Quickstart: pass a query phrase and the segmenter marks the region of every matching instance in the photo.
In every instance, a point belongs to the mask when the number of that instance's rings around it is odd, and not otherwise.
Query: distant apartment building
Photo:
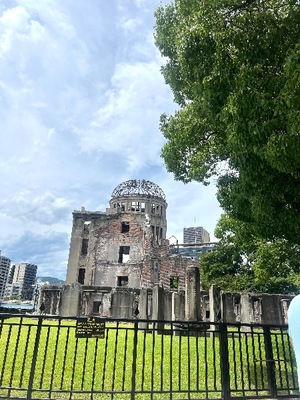
[[[13,280],[14,273],[15,269],[15,265],[12,265],[10,268],[7,280],[7,284],[12,284]]]
[[[0,255],[0,299],[4,298],[5,290],[9,273],[11,260],[8,258]]]
[[[12,272],[9,279],[7,286],[6,295],[8,297],[16,296],[23,300],[32,300],[33,298],[36,282],[37,265],[26,263],[20,263],[12,266]]]
[[[198,243],[196,244],[205,243],[209,243],[210,241],[210,236],[208,232],[202,227],[189,227],[183,229],[183,243],[186,244],[193,244]]]

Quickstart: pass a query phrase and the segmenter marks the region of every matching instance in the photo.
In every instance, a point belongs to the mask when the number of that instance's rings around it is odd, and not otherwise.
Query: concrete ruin
[[[46,314],[65,316],[91,315],[116,318],[160,319],[177,321],[184,320],[219,322],[263,323],[282,324],[287,323],[287,309],[293,296],[243,293],[226,293],[213,286],[209,292],[201,290],[201,281],[199,260],[175,253],[166,238],[167,224],[166,214],[167,204],[163,191],[153,182],[133,180],[119,184],[113,192],[106,212],[81,210],[73,212],[73,221],[66,281],[65,285],[42,286],[38,304]]]
[[[165,195],[161,188],[153,182],[142,180],[131,180],[122,183],[113,190],[107,211],[88,211],[83,208],[79,211],[73,211],[73,221],[66,281],[66,285],[59,290],[55,287],[46,287],[42,288],[40,300],[46,307],[45,312],[53,313],[61,315],[85,315],[96,314],[104,316],[132,316],[132,308],[136,314],[139,309],[139,298],[141,289],[153,290],[157,287],[162,289],[181,293],[185,291],[187,275],[190,267],[196,268],[199,276],[199,261],[170,252],[169,242],[166,238],[167,226],[166,212],[167,206]],[[133,305],[129,308],[125,305],[128,301]],[[79,290],[80,300],[75,296]],[[65,300],[66,295],[73,301]],[[149,294],[150,304],[152,294]],[[118,298],[122,292],[121,300]]]

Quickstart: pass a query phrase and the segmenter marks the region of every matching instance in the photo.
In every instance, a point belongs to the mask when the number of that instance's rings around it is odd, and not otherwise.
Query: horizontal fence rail
[[[117,320],[94,317],[63,318],[44,316],[25,316],[0,314],[0,398],[5,399],[137,399],[223,399],[296,398],[298,391],[295,359],[289,340],[286,326],[245,325],[218,323],[177,321]]]

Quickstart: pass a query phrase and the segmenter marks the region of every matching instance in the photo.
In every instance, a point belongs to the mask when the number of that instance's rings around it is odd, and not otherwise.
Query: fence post
[[[137,355],[137,351],[138,331],[138,322],[135,322],[134,325],[134,331],[133,348],[133,352],[132,369],[131,388],[131,400],[133,400],[135,399],[136,379],[136,367]]]
[[[267,374],[268,378],[268,382],[270,390],[270,396],[272,397],[276,397],[277,389],[276,384],[275,367],[275,363],[273,353],[270,328],[271,327],[265,326],[263,328],[264,335],[264,339],[266,358]]]
[[[33,351],[31,367],[28,385],[27,398],[27,400],[31,400],[32,398],[32,393],[34,377],[36,365],[38,351],[41,333],[42,323],[42,318],[41,316],[38,320],[36,335],[36,338]]]
[[[221,373],[222,395],[222,400],[228,400],[231,398],[230,383],[229,363],[228,342],[227,329],[227,325],[223,323],[222,322],[219,326],[219,333],[220,359]]]

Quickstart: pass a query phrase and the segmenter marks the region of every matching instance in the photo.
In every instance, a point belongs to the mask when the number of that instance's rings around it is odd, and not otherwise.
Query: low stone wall
[[[225,322],[231,322],[271,324],[287,324],[287,311],[291,301],[294,296],[292,295],[245,293],[239,293],[221,292],[221,297],[220,301],[221,305],[221,319]]]
[[[89,286],[83,286],[79,284],[71,285],[55,285],[43,286],[40,293],[38,309],[43,310],[45,314],[65,316],[93,315],[105,317],[120,318],[160,319],[177,321],[184,320],[194,320],[216,322],[221,321],[231,323],[249,323],[276,324],[281,325],[287,323],[287,311],[293,295],[278,295],[230,292],[222,292],[219,288],[214,286],[209,291],[201,291],[196,284],[186,284],[187,291],[165,290],[158,285],[150,289],[115,288],[111,287]],[[189,274],[189,282],[191,281]]]

